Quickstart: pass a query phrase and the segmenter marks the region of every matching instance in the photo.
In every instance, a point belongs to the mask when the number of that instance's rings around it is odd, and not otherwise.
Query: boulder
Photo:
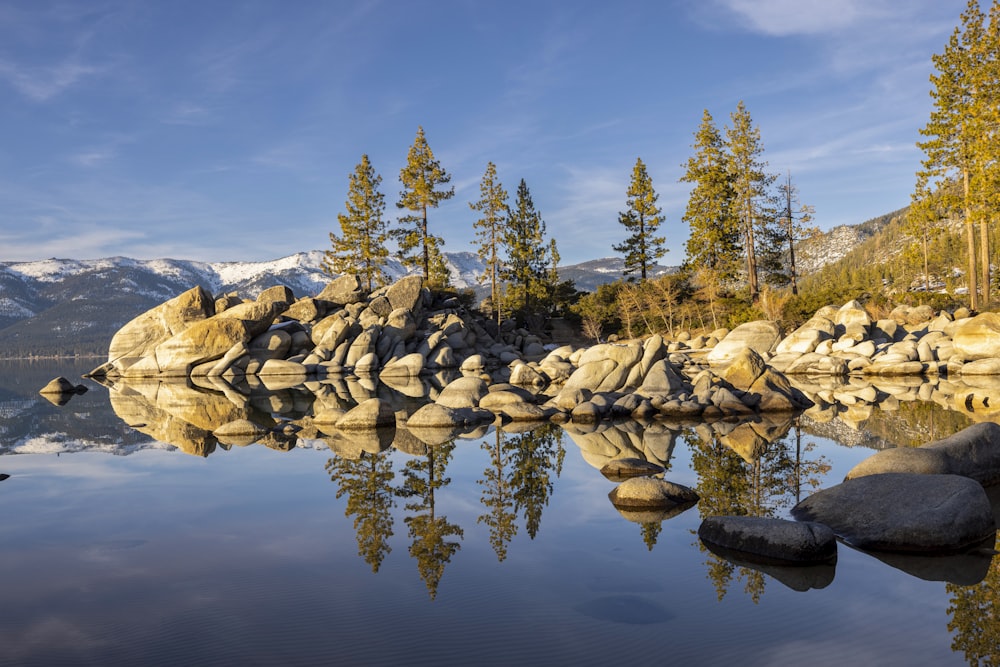
[[[39,390],[40,395],[51,394],[55,395],[60,394],[81,394],[87,392],[87,387],[80,385],[75,385],[64,377],[60,376],[52,380]]]
[[[418,353],[411,353],[400,358],[389,361],[382,369],[378,376],[387,378],[396,377],[415,377],[419,376],[424,367],[424,357]]]
[[[119,329],[112,338],[109,347],[108,360],[115,365],[116,370],[120,372],[142,358],[150,355],[158,344],[182,332],[193,324],[207,319],[215,314],[215,303],[210,294],[201,287],[195,287],[138,316]]]
[[[736,354],[731,363],[721,372],[721,377],[735,387],[744,391],[749,390],[754,383],[764,372],[767,366],[763,358],[751,348],[747,347]]]
[[[488,393],[488,387],[482,379],[476,376],[470,377],[460,377],[448,384],[441,392],[435,400],[437,404],[451,408],[474,408],[479,406],[480,400]]]
[[[331,281],[315,298],[320,301],[324,301],[342,306],[359,303],[364,300],[366,294],[362,287],[361,282],[358,276],[354,275],[345,274]]]
[[[773,564],[810,564],[831,562],[836,559],[836,536],[830,528],[820,523],[810,522],[798,522],[775,518],[742,516],[714,516],[704,519],[698,530],[698,536],[704,542],[741,554],[747,560]]]
[[[389,427],[395,425],[395,414],[390,404],[378,398],[372,398],[362,402],[342,416],[335,424],[338,429],[346,431]]]
[[[402,278],[387,289],[386,293],[386,297],[389,301],[393,309],[404,309],[412,312],[416,312],[422,300],[423,278],[418,275],[410,275]]]
[[[761,320],[742,324],[734,329],[711,350],[706,356],[706,360],[711,364],[717,364],[728,363],[747,348],[751,349],[765,359],[770,357],[781,337],[779,328],[775,323]]]
[[[661,479],[646,477],[634,477],[623,482],[609,493],[610,500],[616,507],[656,509],[696,503],[699,497],[693,489]]]
[[[831,488],[821,490],[792,508],[792,516],[801,521],[816,521],[827,525],[844,541],[857,548],[876,551],[913,552],[951,552],[960,551],[996,535],[993,514],[988,497],[980,484],[972,479],[955,475],[937,474],[931,475],[896,473],[887,473],[851,479]]]
[[[949,474],[968,477],[984,485],[991,485],[1000,482],[1000,426],[992,422],[983,422],[969,427],[944,439],[913,448],[894,448],[881,451],[860,462],[847,473],[847,480],[884,473]]]
[[[491,412],[475,408],[452,408],[434,403],[429,403],[420,408],[409,417],[406,426],[410,429],[437,428],[447,428],[460,429],[470,428],[493,421],[494,416]]]
[[[968,361],[995,357],[1000,349],[1000,313],[988,312],[976,316],[960,324],[955,330],[952,336],[953,347],[955,354]]]

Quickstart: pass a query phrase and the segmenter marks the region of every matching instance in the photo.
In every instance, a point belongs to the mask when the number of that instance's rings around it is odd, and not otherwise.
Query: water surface
[[[33,393],[55,375],[75,377],[93,363],[68,368],[65,362],[52,366],[3,365],[0,383],[0,474],[0,507],[4,508],[0,562],[0,664],[554,664],[662,663],[705,664],[960,664],[1000,654],[996,593],[1000,575],[988,557],[971,562],[889,563],[840,545],[835,570],[769,573],[732,563],[705,551],[694,535],[703,515],[729,513],[785,516],[798,497],[839,482],[853,465],[879,448],[932,429],[936,438],[971,422],[930,402],[873,411],[861,422],[799,418],[746,425],[654,427],[633,424],[569,431],[556,426],[519,432],[487,431],[432,446],[406,439],[404,451],[362,443],[348,456],[343,442],[318,433],[244,446],[216,444],[193,453],[143,433],[150,424],[126,424],[111,408],[107,389],[98,386],[58,408]],[[666,479],[699,489],[702,502],[670,518],[620,513],[607,499],[614,486],[594,465],[629,446],[667,465]],[[308,399],[284,396],[272,402],[254,399],[256,413],[293,421],[311,407]],[[966,577],[975,585],[946,583]]]

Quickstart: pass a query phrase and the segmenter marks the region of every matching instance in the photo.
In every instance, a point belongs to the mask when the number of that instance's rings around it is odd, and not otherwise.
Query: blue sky
[[[327,248],[346,195],[348,176],[366,152],[382,177],[388,216],[397,217],[398,175],[419,125],[456,188],[456,196],[430,213],[430,229],[445,238],[447,251],[471,250],[473,214],[469,207],[489,160],[510,194],[523,177],[566,263],[607,256],[626,235],[617,221],[636,156],[646,163],[666,218],[667,264],[681,263],[688,231],[681,221],[689,186],[678,182],[705,108],[723,128],[741,98],[759,127],[768,164],[775,174],[790,170],[804,202],[814,206],[819,227],[857,223],[907,204],[921,155],[915,144],[930,111],[931,54],[941,52],[965,5],[964,0],[667,0],[643,2],[423,0],[377,1],[3,0],[0,11],[0,261],[123,256],[218,261],[271,259],[303,250]]]

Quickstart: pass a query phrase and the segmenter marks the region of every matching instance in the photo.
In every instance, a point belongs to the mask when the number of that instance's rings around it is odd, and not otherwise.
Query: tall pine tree
[[[399,245],[399,255],[405,266],[422,268],[424,279],[434,286],[439,286],[432,279],[432,253],[435,246],[438,250],[445,244],[441,237],[428,234],[427,208],[436,208],[440,202],[451,198],[454,194],[454,187],[443,189],[451,180],[451,176],[443,169],[435,158],[426,140],[423,129],[419,127],[413,144],[409,149],[407,163],[400,173],[399,179],[403,187],[397,207],[413,212],[399,218],[399,227],[391,232]]]
[[[729,158],[729,172],[732,180],[735,213],[740,222],[750,295],[753,302],[758,302],[759,291],[758,236],[767,237],[767,229],[773,221],[767,210],[770,203],[770,188],[776,177],[766,172],[767,164],[762,158],[763,150],[759,129],[753,125],[751,117],[741,100],[735,112],[731,113],[732,127],[726,127],[726,142]]]
[[[984,66],[991,41],[995,48],[996,40],[987,39],[982,12],[978,0],[969,0],[966,10],[961,16],[962,25],[955,28],[943,52],[932,57],[936,73],[931,75],[933,107],[928,124],[919,131],[927,139],[917,144],[926,153],[918,179],[922,183],[937,182],[954,177],[962,184],[959,200],[951,203],[963,211],[966,226],[967,278],[970,308],[976,309],[980,306],[976,256],[975,222],[982,194],[975,189],[982,184],[983,162],[989,159],[984,140],[995,133],[984,133],[983,120],[988,111],[980,93],[991,88],[983,76],[990,70]],[[987,269],[983,289],[987,301],[989,283]],[[989,263],[987,247],[984,262]]]
[[[504,240],[508,255],[503,277],[509,283],[505,300],[512,311],[525,315],[535,312],[546,295],[545,290],[548,275],[548,259],[544,241],[545,224],[535,207],[525,180],[521,179],[517,189],[514,208],[509,211]]]
[[[330,232],[332,249],[325,252],[322,267],[328,274],[355,273],[367,284],[369,292],[385,280],[384,267],[388,254],[385,244],[387,237],[387,226],[383,216],[385,207],[383,194],[378,191],[382,176],[376,174],[366,153],[349,178],[348,196],[345,203],[346,213],[338,214],[338,219],[341,229],[341,235]]]
[[[679,180],[693,184],[682,220],[689,225],[690,233],[686,246],[687,264],[691,273],[701,271],[716,284],[728,282],[736,277],[742,249],[739,222],[734,210],[735,200],[725,143],[710,113],[705,109],[700,127],[695,134],[694,155],[687,160],[685,174]]]
[[[477,254],[484,263],[486,270],[483,277],[489,280],[491,288],[491,300],[498,326],[501,320],[501,311],[499,298],[500,274],[503,267],[501,258],[504,250],[504,233],[508,218],[507,194],[497,177],[495,163],[489,162],[480,185],[480,198],[477,202],[468,204],[471,209],[480,213],[481,217],[474,223],[477,239],[473,243],[477,245]]]
[[[625,254],[625,275],[638,271],[642,282],[646,281],[649,267],[666,253],[664,246],[665,238],[655,235],[662,220],[660,216],[661,210],[656,204],[658,196],[653,187],[651,179],[641,158],[637,158],[627,192],[627,211],[619,213],[619,221],[631,234],[623,243],[613,246],[614,250]]]

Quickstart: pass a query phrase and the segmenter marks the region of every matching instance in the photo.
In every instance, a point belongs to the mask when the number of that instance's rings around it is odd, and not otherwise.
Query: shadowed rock
[[[841,484],[818,492],[801,502],[792,509],[792,516],[801,521],[816,521],[827,525],[843,540],[855,547],[868,550],[925,553],[961,551],[995,534],[994,519],[989,499],[980,484],[968,478],[955,475],[929,475],[888,473],[847,480]]]
[[[645,476],[650,476],[662,473],[666,470],[661,466],[639,458],[631,457],[613,459],[603,466],[599,472],[611,481],[621,482],[631,478]]]
[[[794,564],[763,563],[753,559],[747,560],[745,552],[731,550],[709,542],[704,542],[705,547],[711,552],[739,567],[744,567],[764,573],[792,590],[803,592],[814,589],[824,589],[834,581],[836,566],[829,562]]]
[[[744,560],[767,564],[810,564],[836,560],[836,538],[833,531],[825,525],[812,522],[797,522],[765,517],[731,516],[706,517],[699,528],[698,535],[703,542],[719,546],[736,553]]]

